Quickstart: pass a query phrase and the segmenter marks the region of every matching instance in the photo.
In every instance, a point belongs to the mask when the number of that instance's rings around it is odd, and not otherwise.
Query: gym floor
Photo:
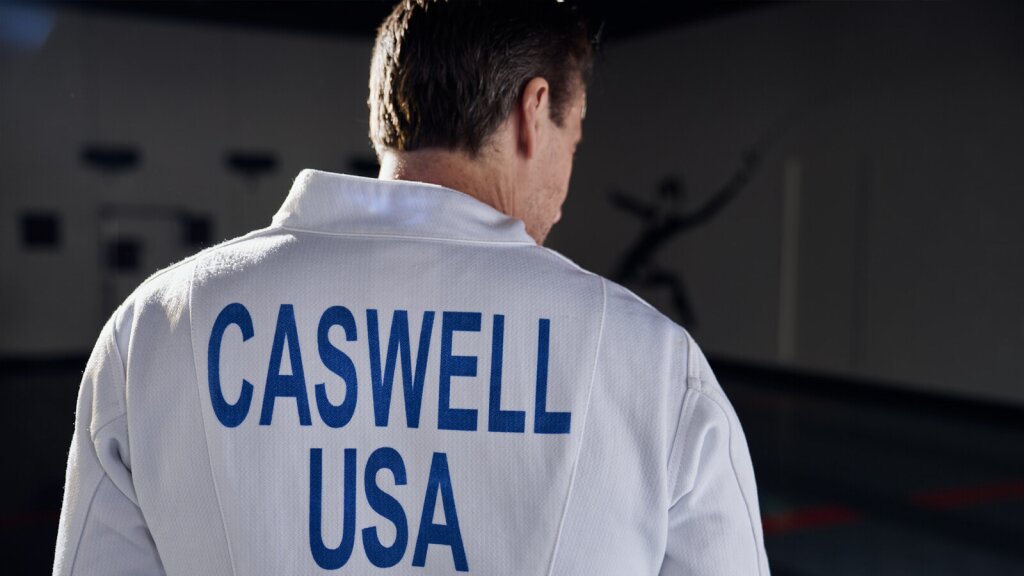
[[[775,576],[1024,574],[1024,414],[1024,410],[901,392],[882,386],[784,372],[711,360],[743,423],[757,474],[768,556]],[[0,363],[0,388],[8,399],[0,405],[5,436],[14,440],[4,452],[4,500],[0,513],[0,564],[8,574],[44,574],[50,572],[78,385],[84,358],[55,361]]]
[[[767,550],[775,576],[1024,574],[1024,420],[1024,410],[922,395],[880,386],[821,377],[788,374],[719,362],[715,368],[743,423],[758,480]]]

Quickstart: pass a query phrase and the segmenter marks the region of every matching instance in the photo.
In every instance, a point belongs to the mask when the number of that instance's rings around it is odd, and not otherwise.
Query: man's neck
[[[508,178],[481,154],[474,158],[463,152],[436,149],[428,149],[411,152],[386,151],[382,154],[379,180],[398,180],[431,183],[462,192],[512,217],[517,217],[516,211],[514,188]]]

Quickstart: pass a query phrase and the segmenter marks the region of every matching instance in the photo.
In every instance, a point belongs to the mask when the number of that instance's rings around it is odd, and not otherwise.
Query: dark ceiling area
[[[296,0],[259,1],[197,0],[94,0],[49,0],[45,4],[62,8],[124,14],[151,18],[253,27],[340,36],[372,38],[377,27],[394,4],[395,0],[338,0],[334,1]],[[603,42],[613,42],[620,39],[772,5],[779,2],[740,0],[656,1],[570,0],[594,23],[603,25],[601,34]]]

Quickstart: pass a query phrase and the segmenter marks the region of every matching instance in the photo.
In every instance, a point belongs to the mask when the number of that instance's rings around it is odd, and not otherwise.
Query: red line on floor
[[[776,535],[799,530],[814,529],[853,523],[862,519],[863,515],[858,511],[848,507],[835,505],[837,506],[822,506],[788,511],[781,513],[765,516],[762,521],[764,533],[768,535]]]
[[[1013,480],[997,483],[918,491],[910,495],[909,501],[918,507],[935,510],[949,510],[987,504],[1017,500],[1024,500],[1024,480]],[[854,523],[864,519],[864,514],[854,508],[838,505],[831,505],[791,510],[763,517],[763,527],[765,535],[777,535],[802,530],[810,530]]]
[[[1020,480],[1011,481],[991,484],[921,491],[912,495],[911,500],[914,504],[925,508],[936,509],[951,509],[1018,499],[1024,499],[1024,481]]]

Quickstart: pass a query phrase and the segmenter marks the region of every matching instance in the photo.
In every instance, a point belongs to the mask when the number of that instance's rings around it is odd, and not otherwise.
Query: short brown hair
[[[541,1],[475,0],[401,0],[379,28],[373,52],[370,79],[370,138],[378,154],[388,149],[406,151],[435,147],[477,154],[498,125],[508,117],[530,78],[543,77],[549,82],[551,119],[561,126],[568,102],[580,84],[588,81],[593,58],[593,47],[585,19],[573,6],[551,0]]]

